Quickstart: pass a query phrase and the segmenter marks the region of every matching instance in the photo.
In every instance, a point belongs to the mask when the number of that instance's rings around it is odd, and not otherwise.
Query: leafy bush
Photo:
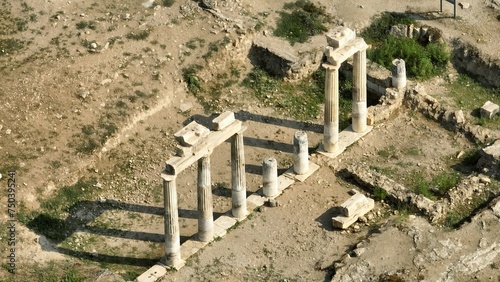
[[[294,3],[285,4],[284,8],[287,10],[291,10],[291,12],[281,12],[277,24],[277,26],[274,32],[275,35],[287,39],[292,45],[298,42],[301,43],[306,42],[310,36],[313,36],[327,31],[327,27],[323,24],[332,22],[332,17],[325,11],[325,7],[321,6],[317,6],[308,0],[299,0]]]
[[[414,77],[424,79],[437,75],[443,71],[445,66],[449,59],[449,56],[445,48],[444,44],[436,43],[430,43],[425,47],[419,44],[416,40],[409,38],[396,38],[389,35],[379,47],[368,52],[368,57],[372,60],[390,69],[392,68],[392,61],[398,58],[404,60],[408,77]]]
[[[174,4],[175,0],[163,0],[162,2],[163,6],[168,7],[170,7]]]
[[[373,20],[372,24],[360,34],[368,43],[373,44],[374,48],[368,52],[368,58],[390,69],[392,68],[392,61],[397,58],[405,60],[407,76],[423,79],[426,79],[442,73],[450,57],[444,44],[440,43],[426,43],[422,45],[414,39],[410,38],[397,38],[390,35],[389,32],[392,26],[399,24],[412,25],[416,25],[415,20],[408,18],[405,14],[391,13],[384,13]]]
[[[415,20],[408,18],[405,14],[385,12],[378,17],[374,18],[370,26],[365,29],[361,32],[360,36],[364,38],[366,42],[371,43],[382,42],[388,38],[391,27],[398,24],[406,24],[404,25],[416,24]]]
[[[195,95],[202,91],[203,91],[203,89],[199,80],[199,79],[196,74],[202,67],[199,65],[192,65],[182,70],[182,74],[183,78],[187,85],[189,91]]]

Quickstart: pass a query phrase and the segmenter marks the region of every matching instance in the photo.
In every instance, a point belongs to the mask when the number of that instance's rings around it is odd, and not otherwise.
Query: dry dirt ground
[[[69,228],[55,240],[50,240],[17,222],[16,276],[9,274],[3,258],[0,281],[47,280],[49,271],[59,277],[75,269],[88,276],[88,281],[94,281],[102,269],[109,269],[131,280],[159,260],[164,253],[163,234],[163,200],[159,173],[174,151],[173,134],[189,120],[207,121],[210,116],[187,89],[181,74],[183,68],[195,63],[206,65],[206,80],[215,80],[216,73],[236,69],[242,79],[252,67],[243,50],[254,33],[237,34],[234,22],[221,20],[199,8],[197,2],[176,0],[172,7],[143,7],[141,1],[35,1],[15,3],[1,0],[0,39],[15,38],[23,45],[0,52],[0,167],[2,192],[7,186],[7,170],[16,170],[18,212],[36,211],[64,188],[79,183],[88,183],[78,191],[88,199],[62,211],[62,220],[50,219],[45,224],[68,224]],[[462,253],[478,245],[482,236],[491,247],[500,244],[495,234],[500,222],[493,216],[484,220],[489,227],[473,222],[458,230],[449,231],[429,224],[420,217],[396,214],[391,207],[377,201],[373,220],[347,232],[332,230],[330,209],[347,199],[349,190],[358,187],[336,175],[348,163],[364,162],[370,165],[390,167],[401,174],[418,170],[430,175],[454,166],[456,154],[476,146],[462,136],[451,133],[413,111],[404,108],[390,120],[374,126],[374,130],[333,161],[312,153],[311,160],[322,167],[305,182],[296,184],[279,197],[280,207],[257,210],[223,239],[212,242],[177,272],[169,272],[162,281],[329,281],[334,273],[332,264],[346,257],[357,244],[377,232],[373,248],[366,251],[372,274],[397,273],[409,281],[421,279],[435,281],[441,278]],[[369,24],[371,17],[383,11],[412,12],[425,16],[424,22],[442,29],[446,38],[459,37],[474,44],[484,52],[494,57],[500,56],[498,11],[485,7],[490,1],[470,0],[471,9],[458,10],[460,19],[451,19],[452,5],[445,3],[445,14],[438,14],[439,1],[405,1],[360,0],[351,1],[318,1],[347,26],[359,30]],[[236,84],[226,89],[219,109],[233,111],[249,125],[245,135],[248,191],[259,190],[261,161],[268,156],[276,157],[281,172],[292,165],[292,135],[298,129],[307,131],[311,148],[321,143],[321,118],[305,122],[278,115],[274,110],[248,95]],[[196,167],[191,167],[178,178],[179,210],[182,241],[196,233]],[[257,19],[265,23],[264,30],[272,30],[284,1],[219,1],[221,9],[236,17]],[[214,185],[214,211],[216,216],[229,210],[229,144],[224,143],[212,155],[212,181]],[[455,277],[456,281],[498,281],[500,262],[498,247],[494,247],[486,266]],[[0,249],[4,258],[7,253],[7,193],[1,192],[0,199],[2,226]],[[421,253],[441,248],[432,244],[451,241],[446,253],[418,260]],[[443,79],[427,83],[430,95],[446,95]],[[423,246],[414,242],[415,232],[425,233]],[[388,158],[378,152],[390,150],[396,158]],[[219,51],[204,59],[214,45]],[[62,200],[71,201],[72,194]]]

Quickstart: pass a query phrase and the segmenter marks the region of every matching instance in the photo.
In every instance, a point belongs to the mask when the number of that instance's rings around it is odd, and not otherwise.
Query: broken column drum
[[[273,197],[279,195],[278,186],[278,182],[277,163],[276,159],[272,157],[269,157],[262,162],[263,188],[263,192],[264,196],[269,197]]]
[[[401,59],[396,59],[392,61],[392,72],[391,76],[392,80],[392,86],[399,89],[406,87],[406,76],[405,61]]]
[[[214,227],[213,218],[213,206],[212,197],[211,180],[210,163],[210,159],[208,156],[202,158],[198,160],[198,182],[197,186],[198,190],[198,238],[200,241],[207,242],[211,241],[213,238],[213,231]]]
[[[243,133],[237,133],[232,137],[231,146],[231,159],[232,181],[232,215],[237,218],[242,218],[247,215],[246,194],[245,162],[244,159],[244,152]]]
[[[352,131],[359,133],[364,133],[367,129],[367,101],[366,72],[366,53],[367,45],[362,38],[357,38],[355,32],[345,27],[339,26],[329,31],[326,36],[328,45],[324,51],[328,62],[322,65],[326,69],[325,86],[325,101],[324,124],[324,137],[323,148],[325,152],[334,153],[338,148],[339,126],[339,111],[338,113],[339,95],[338,70],[343,62],[353,56],[353,82],[354,86],[353,91],[352,114]]]
[[[293,147],[294,159],[294,163],[293,168],[295,173],[300,175],[305,174],[309,172],[309,162],[308,143],[307,134],[303,131],[298,131],[294,133]]]
[[[174,177],[173,179],[169,180],[163,179],[164,201],[165,225],[165,238],[166,260],[167,265],[177,265],[181,261],[180,244],[180,237],[179,228],[178,213],[177,196],[176,181]]]

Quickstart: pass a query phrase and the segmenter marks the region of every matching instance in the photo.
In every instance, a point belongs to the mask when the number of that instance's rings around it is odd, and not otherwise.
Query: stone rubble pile
[[[335,228],[344,229],[348,228],[351,225],[356,222],[359,218],[363,216],[374,208],[374,199],[368,198],[364,195],[360,193],[357,193],[352,196],[346,201],[338,207],[336,210],[339,215],[332,217],[332,223]]]

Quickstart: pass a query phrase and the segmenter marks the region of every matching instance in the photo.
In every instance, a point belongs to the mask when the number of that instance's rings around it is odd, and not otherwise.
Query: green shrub
[[[175,0],[163,0],[162,2],[163,6],[168,7],[170,7],[174,4]]]
[[[415,20],[408,18],[405,14],[385,12],[380,15],[374,18],[370,26],[363,30],[360,35],[366,42],[371,43],[381,42],[385,40],[389,36],[389,32],[392,26],[399,24],[406,24],[404,25],[416,24]]]
[[[202,66],[198,65],[192,65],[182,70],[182,75],[184,80],[187,85],[189,91],[195,95],[203,91],[203,89],[199,80],[198,76],[196,75],[197,71],[201,70]]]
[[[291,10],[291,12],[280,12],[280,18],[278,19],[277,26],[274,32],[275,36],[286,38],[292,45],[298,42],[301,43],[306,42],[310,36],[320,34],[328,30],[324,23],[328,23],[332,22],[332,17],[325,11],[325,7],[321,6],[317,6],[308,0],[299,0],[294,3],[285,4],[284,8],[287,10]]]
[[[145,40],[149,36],[151,31],[148,29],[144,29],[146,30],[136,31],[138,32],[133,31],[129,32],[126,36],[127,39],[137,40],[137,41],[141,40]]]
[[[444,44],[432,43],[428,44],[427,48],[419,44],[416,40],[409,38],[396,38],[389,35],[382,43],[379,47],[368,52],[368,57],[372,60],[390,69],[392,68],[392,61],[397,58],[405,60],[406,71],[408,76],[425,79],[437,75],[443,71],[445,66],[449,59],[449,56],[445,48]]]
[[[376,187],[375,187],[373,191],[374,199],[378,201],[384,200],[387,197],[388,193],[386,190],[378,186]]]

